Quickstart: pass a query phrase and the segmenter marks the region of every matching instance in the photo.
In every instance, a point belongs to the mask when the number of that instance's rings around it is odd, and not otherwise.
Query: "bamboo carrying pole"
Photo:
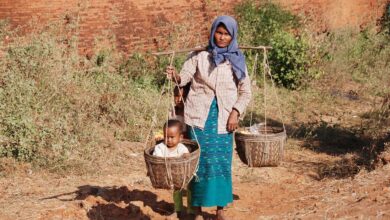
[[[174,51],[167,51],[151,53],[154,55],[158,55],[156,56],[163,55],[167,55],[175,53],[175,54],[178,53],[192,52],[203,51],[207,50],[207,47],[199,47],[195,48],[191,48],[181,49]],[[268,46],[239,46],[240,49],[254,49],[259,50],[268,49],[272,49],[272,47]]]

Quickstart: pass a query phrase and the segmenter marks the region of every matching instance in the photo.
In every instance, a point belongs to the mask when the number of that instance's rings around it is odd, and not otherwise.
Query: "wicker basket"
[[[237,131],[235,134],[235,141],[238,154],[241,160],[250,167],[277,166],[283,158],[284,145],[286,140],[286,135],[285,131],[281,128],[271,127],[267,126],[267,129],[263,126],[258,134],[252,134],[248,132],[242,131]]]
[[[190,153],[189,157],[170,157],[172,158],[157,157],[152,155],[154,149],[155,143],[151,144],[144,152],[144,157],[146,164],[148,175],[151,181],[154,188],[161,189],[182,189],[186,187],[192,178],[197,166],[200,154],[199,146],[196,142],[184,139],[182,143],[189,149]]]

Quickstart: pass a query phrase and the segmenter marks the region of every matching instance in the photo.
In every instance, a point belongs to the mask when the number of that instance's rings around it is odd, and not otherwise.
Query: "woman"
[[[190,184],[189,188],[191,192],[191,203],[196,213],[196,219],[202,219],[201,212],[201,207],[217,206],[217,219],[226,219],[224,212],[224,207],[233,201],[231,167],[233,147],[233,132],[237,128],[239,116],[243,113],[251,98],[250,82],[247,72],[244,56],[238,47],[237,38],[237,23],[231,16],[220,16],[212,24],[209,41],[208,50],[191,54],[183,66],[179,76],[173,67],[167,67],[167,74],[169,78],[174,77],[181,87],[191,82],[190,90],[185,105],[184,119],[186,124],[190,126],[189,132],[192,139],[197,139],[201,148],[201,153],[197,175]]]

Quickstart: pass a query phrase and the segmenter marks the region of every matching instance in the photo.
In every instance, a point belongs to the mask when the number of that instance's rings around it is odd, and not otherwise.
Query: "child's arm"
[[[162,149],[158,147],[160,145],[156,145],[153,152],[153,156],[162,157],[164,156]]]

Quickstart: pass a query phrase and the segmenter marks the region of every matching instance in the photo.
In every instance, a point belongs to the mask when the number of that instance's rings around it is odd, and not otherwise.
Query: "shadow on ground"
[[[170,203],[163,200],[159,200],[155,193],[145,190],[137,190],[139,189],[129,190],[127,186],[117,187],[105,187],[86,185],[78,186],[78,190],[41,199],[43,200],[52,199],[57,199],[61,201],[72,201],[81,200],[80,207],[85,209],[88,211],[87,216],[92,220],[112,219],[119,220],[131,219],[144,220],[154,219],[149,213],[144,213],[143,209],[147,207],[162,216],[170,216],[173,212],[173,203]],[[203,212],[204,219],[214,219],[216,215]],[[234,200],[239,200],[239,196],[233,194]],[[181,219],[190,219],[190,216],[186,216]],[[68,197],[74,195],[75,196],[71,198]]]
[[[302,124],[293,131],[291,135],[294,138],[304,140],[304,143],[303,147],[307,148],[316,152],[326,153],[330,155],[340,155],[350,153],[358,152],[362,151],[364,147],[368,146],[373,140],[369,137],[365,136],[357,129],[349,128],[345,128],[337,124],[329,124],[323,121],[315,123],[308,123]]]
[[[58,199],[62,201],[70,201],[81,200],[80,206],[88,211],[87,215],[91,220],[110,219],[122,220],[129,219],[138,219],[143,220],[152,218],[148,215],[143,213],[140,207],[131,203],[137,201],[142,202],[142,205],[150,207],[153,211],[161,215],[166,216],[173,212],[173,204],[167,202],[163,200],[159,201],[158,202],[156,194],[146,190],[136,190],[138,189],[130,190],[126,186],[118,187],[105,187],[86,185],[78,186],[78,190],[49,197],[42,199]],[[77,195],[71,199],[65,198],[69,195]],[[84,206],[91,206],[89,207],[82,207]]]

